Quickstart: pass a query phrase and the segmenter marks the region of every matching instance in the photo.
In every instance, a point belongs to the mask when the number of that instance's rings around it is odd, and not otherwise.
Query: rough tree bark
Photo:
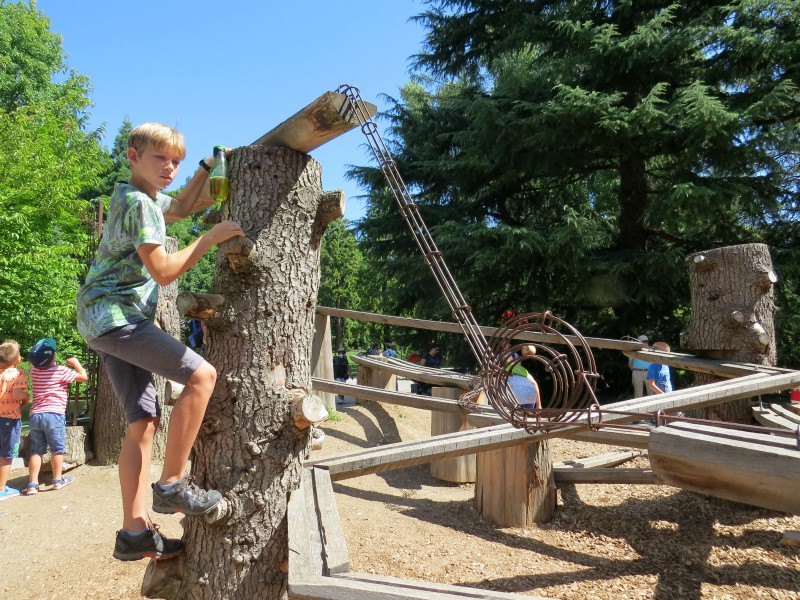
[[[96,459],[105,464],[117,463],[126,429],[126,425],[123,410],[117,398],[102,362],[98,362],[97,396],[91,435]],[[156,325],[177,339],[181,338],[180,319],[176,306],[176,299],[178,292],[177,281],[160,288],[155,321]],[[159,427],[154,438],[153,451],[153,461],[157,463],[163,462],[169,416],[172,409],[165,400],[165,392],[166,380],[157,375],[154,380],[158,397],[161,404],[162,413]],[[168,253],[178,251],[178,239],[167,236],[165,247]]]
[[[286,515],[287,495],[299,485],[303,457],[310,440],[311,424],[328,416],[318,398],[316,404],[322,414],[315,417],[298,418],[297,406],[310,404],[311,351],[319,278],[320,240],[328,223],[343,214],[343,192],[324,193],[321,186],[321,165],[308,156],[280,147],[250,146],[237,149],[231,155],[231,193],[221,216],[240,223],[248,236],[228,241],[219,248],[212,291],[225,297],[224,306],[207,323],[210,340],[207,357],[220,374],[195,446],[192,470],[200,485],[220,490],[226,497],[214,519],[187,519],[184,540],[187,546],[185,560],[153,562],[148,569],[150,579],[168,582],[162,592],[149,591],[151,597],[240,600],[286,598],[288,548]]]
[[[774,318],[774,287],[777,277],[773,271],[768,247],[764,244],[745,244],[704,251],[688,256],[692,309],[692,318],[689,326],[681,335],[681,346],[699,356],[710,358],[776,366]],[[730,422],[750,423],[752,419],[749,398],[706,408],[703,418]],[[709,375],[697,374],[694,382],[699,385],[720,380]]]

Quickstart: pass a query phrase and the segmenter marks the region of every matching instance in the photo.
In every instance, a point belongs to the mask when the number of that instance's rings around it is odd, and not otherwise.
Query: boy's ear
[[[132,165],[138,162],[139,157],[136,148],[132,147],[128,147],[127,150],[127,157],[129,161]]]

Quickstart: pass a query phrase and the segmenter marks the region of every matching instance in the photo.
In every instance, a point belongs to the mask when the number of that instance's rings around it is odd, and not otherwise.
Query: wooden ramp
[[[800,514],[800,449],[795,438],[725,428],[711,425],[674,421],[665,426],[656,428],[650,433],[649,456],[654,473],[666,484],[708,495],[780,511]]]
[[[470,390],[470,384],[475,378],[450,371],[421,366],[402,359],[379,356],[360,356],[354,355],[350,357],[358,365],[405,377],[409,379],[443,387],[454,387],[466,390]]]
[[[754,406],[752,409],[753,416],[759,423],[765,426],[792,431],[797,431],[800,426],[800,415],[796,415],[791,411],[777,404],[765,404],[760,406]]]
[[[349,572],[349,561],[346,543],[329,474],[324,469],[303,469],[300,487],[290,494],[287,509],[289,556],[288,575],[288,595],[291,600],[454,600],[463,599],[510,600],[549,600],[543,597],[497,592],[488,590],[375,575]]]

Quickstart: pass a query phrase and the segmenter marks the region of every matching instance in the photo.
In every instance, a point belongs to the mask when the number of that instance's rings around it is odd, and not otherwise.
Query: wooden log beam
[[[335,496],[329,472],[323,469],[311,469],[311,475],[313,476],[315,516],[319,524],[319,530],[325,533],[321,538],[322,545],[323,571],[325,575],[332,575],[349,571],[349,558],[346,541],[337,509]]]
[[[622,353],[628,357],[661,364],[665,364],[673,368],[690,370],[694,372],[707,374],[723,378],[733,378],[756,373],[784,373],[791,372],[791,370],[752,363],[743,363],[732,361],[702,358],[687,354],[652,350],[628,351]]]
[[[343,456],[321,459],[307,464],[330,469],[333,481],[420,464],[424,464],[436,459],[449,456],[457,456],[511,446],[522,442],[529,443],[553,437],[573,435],[588,428],[587,424],[575,424],[548,432],[531,434],[507,424],[443,435],[429,440],[404,442],[364,450]],[[777,375],[759,374],[678,391],[605,405],[606,410],[654,412],[663,410],[671,413],[713,405],[728,400],[750,397],[760,392],[775,391],[796,387],[800,377],[800,371]],[[610,423],[637,420],[636,416],[602,413],[601,420]]]
[[[206,294],[187,291],[184,291],[179,293],[176,299],[176,305],[178,312],[181,316],[202,320],[206,320],[217,316],[225,301],[225,296],[217,294]]]
[[[251,145],[267,145],[289,148],[298,152],[307,153],[357,126],[359,121],[351,108],[348,98],[344,95],[329,91],[324,94],[268,132],[254,141]],[[373,104],[365,103],[371,117],[377,113],[377,107]]]
[[[625,468],[621,469],[615,468],[554,468],[554,477],[556,484],[636,484],[653,485],[662,483],[651,468]]]
[[[673,422],[668,426],[658,427],[651,433],[648,453],[654,472],[666,484],[704,494],[779,511],[800,514],[800,452],[795,439],[685,422]]]

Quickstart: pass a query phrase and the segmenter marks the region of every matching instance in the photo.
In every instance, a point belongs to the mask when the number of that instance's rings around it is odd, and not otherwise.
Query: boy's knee
[[[211,364],[204,360],[199,367],[193,373],[188,382],[189,384],[196,385],[213,389],[217,378],[217,371]]]

